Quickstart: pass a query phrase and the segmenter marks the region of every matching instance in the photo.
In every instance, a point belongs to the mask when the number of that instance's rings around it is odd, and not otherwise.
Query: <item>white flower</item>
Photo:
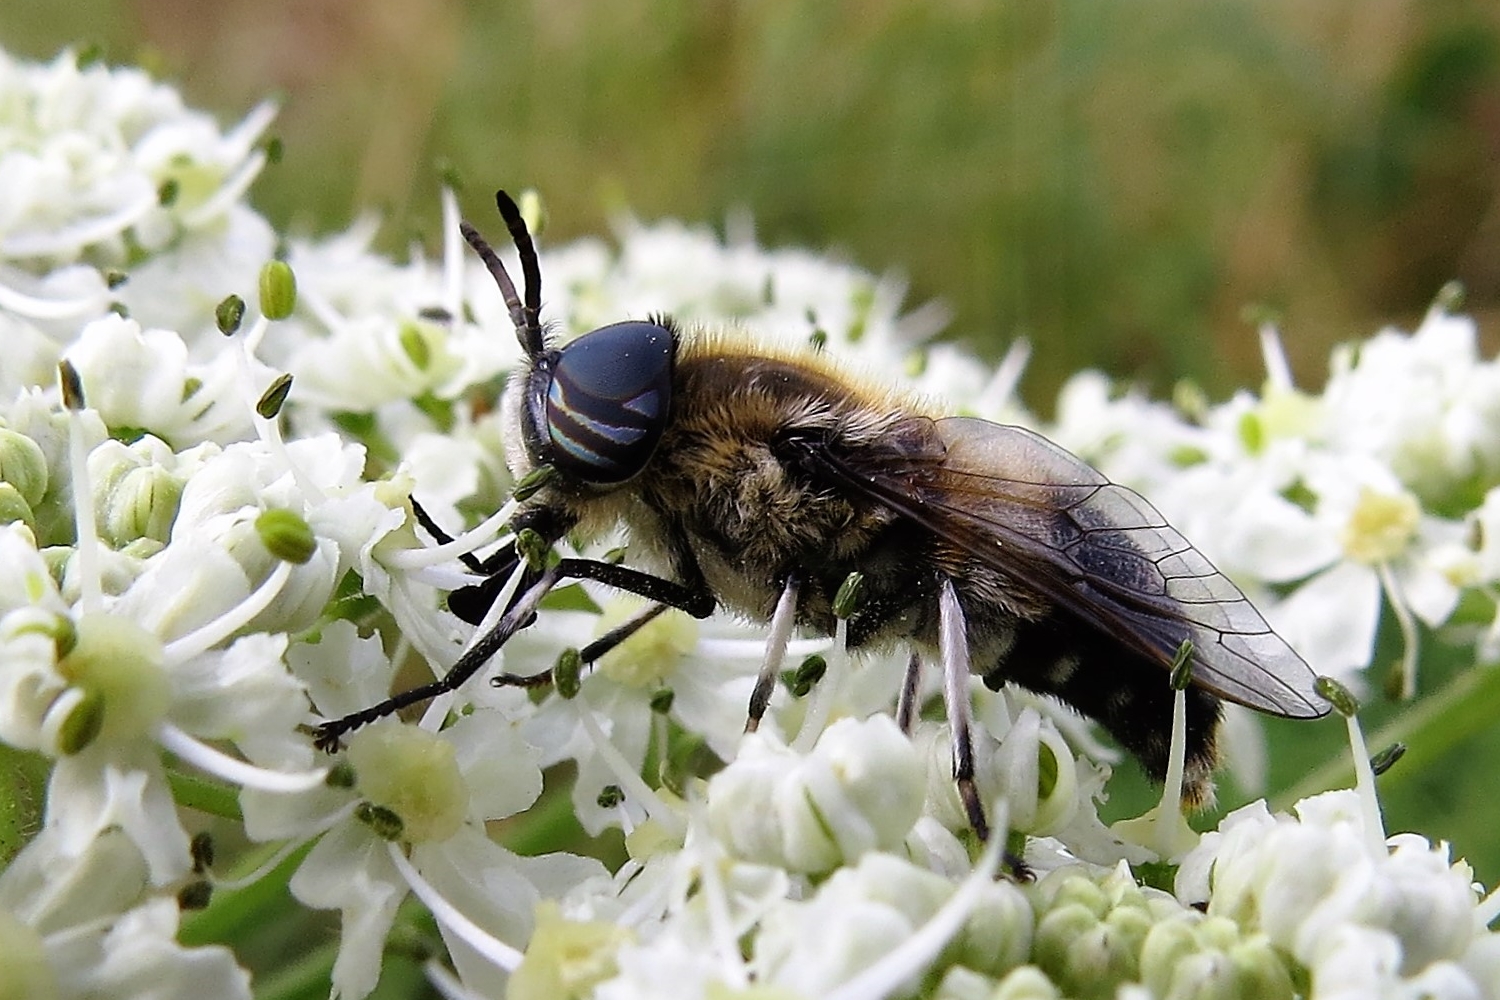
[[[1395,989],[1441,964],[1446,978],[1461,974],[1459,964],[1479,939],[1490,936],[1476,920],[1477,898],[1467,864],[1450,862],[1445,844],[1435,847],[1414,834],[1391,837],[1388,854],[1372,855],[1355,793],[1340,791],[1305,800],[1297,805],[1297,817],[1271,815],[1260,802],[1227,816],[1217,831],[1206,834],[1179,871],[1176,892],[1184,902],[1207,901],[1209,915],[1229,917],[1242,927],[1260,930],[1312,972],[1318,995],[1356,995],[1356,990]]]
[[[825,872],[875,850],[890,850],[903,842],[920,812],[924,794],[921,759],[888,716],[876,715],[861,722],[843,718],[827,728],[809,754],[800,756],[771,736],[759,733],[747,735],[736,758],[709,782],[707,797],[709,822],[718,839],[738,858],[784,867],[793,872]]]

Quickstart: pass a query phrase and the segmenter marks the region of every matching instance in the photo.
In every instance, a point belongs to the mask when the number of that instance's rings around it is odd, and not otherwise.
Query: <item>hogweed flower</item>
[[[20,114],[0,143],[0,328],[8,346],[0,393],[0,742],[48,776],[46,803],[0,878],[0,937],[10,958],[0,997],[202,992],[248,996],[248,979],[227,946],[179,946],[180,900],[255,880],[303,850],[290,886],[300,905],[341,911],[330,986],[351,1000],[375,987],[392,933],[431,934],[402,917],[410,895],[431,912],[446,958],[429,975],[448,994],[481,997],[1110,997],[1411,995],[1500,998],[1500,903],[1442,843],[1384,829],[1357,719],[1348,719],[1356,788],[1307,797],[1283,814],[1258,801],[1189,831],[1170,784],[1153,814],[1109,827],[1099,814],[1118,758],[1079,717],[1045,698],[971,685],[978,791],[998,829],[989,845],[972,843],[954,790],[946,729],[919,711],[936,703],[939,677],[922,679],[908,737],[890,717],[905,657],[851,653],[845,640],[788,636],[788,683],[774,691],[760,732],[743,735],[745,705],[766,652],[766,630],[665,612],[590,669],[576,650],[642,609],[592,585],[558,589],[485,671],[414,716],[357,730],[334,767],[311,746],[310,726],[381,701],[400,667],[442,675],[477,634],[446,609],[442,594],[478,580],[460,561],[515,541],[539,566],[556,557],[505,527],[530,484],[511,481],[500,402],[484,395],[521,361],[503,304],[458,237],[456,198],[443,191],[443,250],[399,263],[370,252],[370,220],[328,237],[283,240],[243,200],[272,111],[265,105],[225,132],[139,71],[62,58],[43,66],[0,57],[0,104]],[[1051,435],[1149,497],[1258,602],[1319,669],[1362,691],[1386,608],[1403,637],[1401,693],[1426,698],[1428,653],[1500,650],[1500,365],[1477,354],[1475,328],[1445,297],[1411,334],[1393,330],[1337,352],[1322,391],[1294,387],[1274,327],[1260,329],[1267,385],[1217,404],[1186,386],[1163,404],[1084,372],[1065,386]],[[622,220],[616,241],[543,248],[548,315],[565,332],[654,312],[837,354],[871,370],[897,371],[966,414],[1038,425],[1014,399],[1029,348],[1018,342],[995,372],[953,346],[926,343],[945,321],[936,306],[902,313],[900,284],[805,252],[758,249],[741,219],[725,241],[704,229]],[[188,849],[188,803],[266,844],[271,859],[246,875],[219,874]],[[627,856],[615,871],[561,846],[573,825],[597,836],[619,828]],[[491,687],[489,676],[548,671],[566,651],[580,668],[560,692]],[[1259,731],[1242,718],[1225,730],[1253,760]],[[1036,880],[993,879],[1007,847]],[[523,583],[519,575],[501,590],[493,618]],[[567,764],[573,790],[544,788]]]

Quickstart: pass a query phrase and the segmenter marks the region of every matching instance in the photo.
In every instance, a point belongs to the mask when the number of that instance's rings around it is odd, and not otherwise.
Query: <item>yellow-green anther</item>
[[[833,603],[833,611],[836,617],[846,619],[852,615],[857,608],[863,595],[863,574],[856,571],[849,574],[841,584],[835,596]]]
[[[1247,411],[1241,417],[1238,424],[1238,433],[1246,452],[1251,455],[1257,455],[1263,450],[1265,443],[1265,437],[1264,428],[1259,416],[1254,411]]]
[[[1372,770],[1376,776],[1382,775],[1404,756],[1407,749],[1405,744],[1396,742],[1372,756],[1371,761]]]
[[[1192,666],[1191,661],[1194,650],[1194,643],[1189,639],[1184,639],[1179,646],[1174,656],[1169,673],[1171,687],[1177,691],[1185,690],[1192,681]]]
[[[581,677],[582,663],[580,651],[572,646],[563,650],[555,663],[552,673],[555,689],[562,698],[571,699],[577,695],[581,688]]]
[[[105,268],[102,273],[107,285],[108,289],[115,289],[126,283],[129,279],[128,273],[122,270],[114,268]]]
[[[33,508],[42,501],[49,483],[49,474],[45,456],[39,445],[29,437],[8,428],[0,428],[0,479],[12,485],[27,505]]]
[[[611,784],[605,786],[600,792],[596,799],[597,804],[603,809],[612,809],[624,801],[624,793],[619,785]]]
[[[266,137],[262,142],[261,147],[265,153],[266,161],[269,165],[275,165],[280,163],[284,154],[284,141],[278,136],[272,135]]]
[[[258,400],[256,407],[257,414],[267,420],[277,418],[291,390],[294,377],[288,373],[283,373],[275,379]]]
[[[296,286],[294,274],[289,264],[282,260],[273,260],[264,265],[260,273],[259,288],[261,313],[269,320],[280,320],[291,316],[296,304]]]
[[[803,660],[791,677],[788,687],[792,696],[800,698],[806,696],[824,675],[827,668],[826,658],[820,654],[811,654]]]
[[[86,404],[81,378],[76,368],[68,359],[64,358],[58,364],[59,384],[63,403],[66,409],[77,412],[85,408]]]
[[[404,827],[402,819],[391,809],[368,802],[361,802],[355,809],[355,818],[369,827],[379,837],[388,841],[395,841],[401,838]]]
[[[1319,676],[1316,681],[1314,688],[1315,692],[1331,704],[1336,711],[1347,718],[1357,714],[1359,707],[1358,701],[1349,689],[1333,678],[1326,676]]]
[[[544,202],[536,190],[528,188],[521,192],[517,202],[521,215],[533,237],[541,235],[545,230],[548,220]]]
[[[601,556],[601,561],[613,565],[617,565],[622,563],[627,553],[626,547],[616,547],[609,550]]]
[[[418,370],[426,370],[431,360],[431,350],[423,333],[419,327],[410,323],[403,323],[399,328],[398,339],[402,350]]]
[[[181,192],[181,182],[176,178],[168,178],[159,185],[157,195],[159,204],[163,207],[172,207],[176,202]]]
[[[213,892],[213,884],[205,880],[197,880],[182,887],[177,894],[177,902],[181,911],[194,911],[206,909],[211,901]]]
[[[91,745],[101,733],[105,719],[105,698],[99,690],[84,691],[82,697],[71,709],[59,729],[57,740],[58,752],[65,756],[76,754]]]
[[[261,513],[255,523],[257,533],[269,552],[278,559],[298,565],[306,564],[317,550],[316,538],[306,520],[293,511],[274,507]]]
[[[340,761],[328,770],[324,782],[328,787],[348,789],[355,787],[357,780],[357,775],[354,768],[346,761]]]
[[[675,691],[671,688],[663,688],[650,695],[649,705],[652,712],[659,715],[665,715],[669,713],[675,700]]]
[[[221,301],[215,309],[216,324],[221,333],[227,336],[232,335],[237,332],[242,323],[246,307],[245,301],[239,296],[231,294]]]
[[[538,492],[550,482],[556,473],[555,468],[549,465],[541,465],[528,473],[517,483],[513,492],[513,498],[519,502],[527,500]]]
[[[820,328],[815,328],[809,336],[808,341],[814,351],[821,351],[825,349],[828,341],[828,334]]]
[[[545,567],[551,546],[543,536],[533,529],[527,528],[517,533],[516,540],[517,552],[530,568],[539,570]]]

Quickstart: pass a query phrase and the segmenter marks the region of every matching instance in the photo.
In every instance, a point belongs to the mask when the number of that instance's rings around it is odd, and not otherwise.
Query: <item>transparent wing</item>
[[[1271,628],[1241,592],[1136,492],[1112,483],[1077,457],[1028,430],[972,418],[953,417],[932,421],[916,418],[926,433],[894,434],[891,440],[927,441],[920,451],[892,464],[831,460],[825,465],[849,478],[845,483],[903,512],[991,568],[1026,580],[1068,611],[1109,632],[1166,668],[1184,639],[1192,641],[1194,682],[1223,698],[1274,715],[1308,719],[1326,714],[1330,707],[1314,692],[1315,672]]]

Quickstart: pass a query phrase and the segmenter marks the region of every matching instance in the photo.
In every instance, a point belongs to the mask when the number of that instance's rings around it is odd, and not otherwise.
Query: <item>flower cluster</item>
[[[998,832],[976,844],[953,784],[947,725],[918,719],[907,733],[891,719],[905,655],[850,655],[841,637],[797,636],[760,731],[743,735],[746,707],[768,643],[762,626],[660,613],[584,675],[546,690],[490,686],[489,674],[536,675],[643,609],[594,584],[561,587],[479,676],[405,721],[387,717],[354,732],[337,758],[314,749],[311,728],[385,699],[402,669],[442,676],[478,634],[447,609],[444,594],[475,579],[457,559],[506,541],[512,482],[497,387],[522,358],[488,271],[462,251],[455,199],[445,193],[442,252],[397,263],[370,251],[371,221],[329,238],[282,240],[242,197],[267,158],[268,106],[227,132],[142,73],[65,55],[44,66],[0,56],[0,625],[0,998],[250,996],[233,943],[179,944],[179,926],[297,858],[288,885],[300,906],[340,912],[343,932],[327,962],[333,995],[358,1000],[376,989],[407,898],[421,900],[445,946],[425,973],[449,997],[1155,997],[1430,996],[1500,1000],[1500,904],[1442,844],[1383,830],[1367,767],[1357,789],[1303,799],[1290,815],[1245,806],[1201,838],[1183,825],[1171,789],[1153,815],[1109,827],[1099,815],[1117,754],[1065,706],[1018,690],[971,689],[978,789]],[[1443,300],[1412,335],[1392,330],[1338,354],[1322,394],[1296,390],[1267,328],[1268,386],[1213,407],[1186,391],[1169,407],[1083,373],[1065,388],[1051,435],[1146,495],[1249,592],[1319,671],[1359,687],[1384,605],[1405,633],[1402,688],[1419,693],[1417,621],[1486,662],[1500,653],[1500,365],[1477,356],[1474,325]],[[980,417],[1036,424],[1014,398],[1024,347],[993,371],[954,347],[926,343],[944,322],[939,309],[901,310],[901,285],[809,253],[761,250],[739,222],[725,241],[706,230],[625,221],[614,246],[596,240],[542,251],[547,320],[564,336],[623,317],[669,312],[689,327],[734,324],[765,342],[810,343]],[[612,864],[559,849],[561,835],[521,842],[560,813],[591,836],[623,831],[625,859]],[[212,855],[208,818],[266,848],[241,870]],[[1256,730],[1237,716],[1229,730],[1240,760],[1255,758]],[[596,555],[629,539],[578,540]],[[414,498],[451,542],[417,522]]]

